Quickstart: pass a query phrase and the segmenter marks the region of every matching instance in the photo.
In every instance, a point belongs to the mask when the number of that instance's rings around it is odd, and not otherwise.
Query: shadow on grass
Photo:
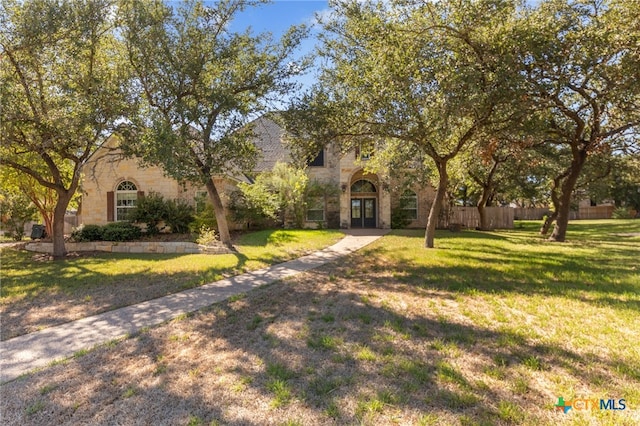
[[[538,374],[556,375],[587,387],[622,381],[631,389],[640,387],[640,370],[635,362],[592,349],[577,352],[560,343],[546,343],[508,324],[497,328],[442,316],[398,310],[384,299],[372,301],[371,292],[384,291],[388,294],[406,294],[413,302],[446,304],[459,293],[478,292],[487,296],[504,293],[582,298],[588,303],[614,303],[616,308],[638,310],[634,268],[623,263],[615,282],[610,278],[611,266],[598,263],[605,255],[589,254],[583,261],[569,251],[537,254],[502,251],[491,244],[470,246],[467,241],[477,233],[463,233],[439,240],[451,256],[461,256],[447,242],[457,241],[466,247],[467,262],[486,262],[484,269],[475,264],[446,266],[447,255],[430,265],[406,254],[410,244],[390,248],[380,244],[295,279],[258,289],[243,297],[218,304],[183,321],[147,332],[113,347],[100,349],[74,360],[73,372],[57,383],[54,369],[26,378],[31,393],[23,395],[16,423],[47,424],[53,415],[77,423],[97,421],[117,423],[135,416],[142,423],[205,424],[257,425],[273,419],[291,424],[364,424],[433,422],[475,424],[553,424],[553,396],[535,380]],[[521,236],[482,234],[477,240],[515,244]],[[620,248],[615,264],[635,258],[637,250]],[[22,390],[20,380],[2,387],[3,398]],[[78,411],[61,396],[66,392],[72,400],[90,401]],[[48,385],[59,386],[46,398],[33,391]],[[374,273],[384,271],[396,274],[391,279],[378,280]],[[24,414],[41,400],[42,409],[32,414]],[[619,386],[607,391],[622,396]],[[521,383],[519,392],[514,392],[514,383]],[[415,417],[398,418],[398,413]],[[434,254],[425,250],[425,258]]]
[[[616,307],[640,311],[638,258],[640,254],[640,246],[615,238],[585,240],[590,244],[569,245],[537,240],[528,233],[513,231],[499,233],[463,232],[454,234],[444,231],[437,236],[435,251],[421,249],[421,236],[419,232],[394,231],[393,235],[408,237],[402,244],[376,244],[363,250],[354,256],[352,266],[360,265],[364,268],[383,270],[386,266],[378,264],[381,258],[392,262],[400,282],[416,288],[445,290],[451,292],[477,291],[489,294],[510,292],[529,295],[561,296],[580,299],[593,304],[608,304]]]
[[[628,381],[640,383],[639,367],[620,360],[613,371],[594,372],[589,366],[611,365],[610,359],[594,353],[580,354],[555,344],[542,344],[513,329],[496,330],[453,320],[399,312],[381,303],[373,303],[365,297],[369,284],[352,285],[348,290],[331,276],[336,273],[335,265],[309,273],[299,280],[282,282],[253,291],[245,298],[218,304],[185,320],[140,335],[111,348],[103,348],[74,360],[73,374],[60,383],[52,382],[51,371],[29,378],[31,389],[41,389],[46,384],[61,387],[48,398],[32,394],[24,397],[23,411],[38,400],[45,400],[43,410],[25,417],[32,424],[44,424],[53,416],[78,423],[102,419],[116,424],[134,414],[140,422],[151,423],[161,420],[169,424],[206,424],[259,425],[271,418],[292,424],[390,424],[394,418],[401,423],[416,423],[434,413],[447,424],[459,420],[484,424],[536,424],[538,419],[526,410],[534,406],[553,410],[553,399],[531,379],[525,395],[514,395],[511,384],[522,377],[522,370],[565,373],[581,383],[602,383],[610,379],[610,374],[626,375]],[[91,405],[79,410],[53,400],[57,393],[70,392],[69,398],[90,399]],[[500,404],[514,403],[513,414],[500,409]],[[19,381],[3,386],[5,397]],[[497,378],[491,385],[486,382],[487,371]],[[472,360],[474,364],[463,367],[457,359]],[[74,389],[85,389],[88,381],[92,390],[88,395]],[[399,413],[417,413],[415,418],[397,417]],[[396,290],[407,287],[398,282]]]
[[[6,274],[9,265],[13,272],[3,276],[1,289],[2,305],[2,327],[0,331],[0,339],[4,340],[44,328],[164,296],[206,284],[230,276],[235,275],[264,264],[274,264],[288,260],[293,256],[276,253],[267,253],[249,258],[246,254],[238,253],[216,256],[216,263],[210,267],[206,265],[208,255],[99,253],[95,255],[52,262],[33,262],[33,253],[9,249],[2,251],[2,259]],[[200,262],[200,266],[191,271],[180,270],[183,262]],[[174,267],[178,270],[166,270]]]

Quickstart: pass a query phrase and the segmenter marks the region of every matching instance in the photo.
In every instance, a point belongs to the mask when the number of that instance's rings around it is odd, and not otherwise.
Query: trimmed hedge
[[[106,241],[129,241],[137,239],[141,237],[142,233],[141,229],[134,225],[128,222],[115,222],[107,224],[103,228],[102,240]]]
[[[73,231],[70,237],[77,242],[100,241],[111,241],[116,242],[131,241],[140,238],[143,232],[136,226],[128,222],[113,222],[104,226],[94,225],[86,225]]]

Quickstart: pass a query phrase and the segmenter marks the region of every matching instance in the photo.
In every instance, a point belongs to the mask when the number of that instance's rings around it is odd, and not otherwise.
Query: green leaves
[[[3,2],[0,8],[3,23],[0,27],[0,56],[0,96],[3,106],[0,110],[0,132],[2,139],[0,150],[0,165],[11,168],[35,180],[36,184],[55,192],[56,203],[53,227],[54,255],[61,256],[64,252],[63,229],[63,215],[78,187],[82,166],[131,111],[130,82],[119,39],[115,35],[114,2],[107,0],[93,0],[85,2],[60,2],[52,0],[32,0],[23,2]]]
[[[230,33],[227,28],[237,12],[255,3],[240,0],[217,2],[214,7],[191,1],[174,8],[159,1],[151,3],[131,0],[123,2],[122,13],[129,58],[141,85],[144,107],[136,124],[143,129],[144,141],[130,140],[134,152],[151,163],[163,165],[167,173],[177,178],[205,182],[213,175],[252,169],[256,153],[250,141],[252,134],[249,127],[245,127],[250,119],[269,108],[272,97],[280,95],[292,87],[288,79],[299,71],[289,66],[290,57],[306,32],[303,28],[294,27],[278,42],[273,42],[268,34]]]

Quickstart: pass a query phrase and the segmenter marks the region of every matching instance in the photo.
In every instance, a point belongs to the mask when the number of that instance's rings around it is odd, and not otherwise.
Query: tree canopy
[[[551,239],[557,241],[565,241],[572,195],[587,161],[591,156],[604,154],[609,157],[617,151],[623,151],[638,141],[635,133],[640,122],[640,87],[637,83],[640,77],[640,32],[638,28],[640,13],[637,2],[611,1],[580,1],[550,0],[541,2],[537,7],[524,13],[510,38],[518,51],[520,67],[526,82],[526,94],[532,98],[532,113],[542,114],[546,125],[545,140],[547,149],[567,158],[552,180],[551,197],[554,203],[557,220]]]
[[[362,143],[373,143],[382,156],[394,160],[401,158],[424,163],[438,172],[436,197],[430,209],[424,245],[433,248],[436,223],[448,183],[448,163],[469,146],[475,134],[489,124],[509,118],[509,111],[502,105],[514,100],[512,90],[518,84],[510,84],[519,77],[514,74],[510,52],[504,49],[503,37],[512,17],[515,5],[508,1],[448,2],[399,2],[336,2],[333,16],[324,26],[326,32],[320,52],[330,66],[323,70],[320,81],[311,94],[300,101],[288,115],[289,129],[296,140],[336,141],[346,151]]]
[[[40,185],[55,191],[57,197],[54,212],[53,231],[54,257],[65,255],[64,238],[64,216],[69,203],[77,191],[82,167],[93,153],[126,115],[130,104],[126,82],[128,78],[119,41],[114,34],[114,2],[107,0],[94,0],[83,2],[63,2],[51,0],[4,1],[0,7],[0,56],[0,98],[3,106],[0,110],[1,143],[0,148],[0,165],[12,168],[31,177]]]
[[[127,45],[129,61],[134,70],[140,91],[140,110],[133,122],[136,126],[128,135],[125,149],[148,163],[162,166],[167,174],[179,180],[205,185],[214,208],[220,239],[230,245],[230,237],[221,196],[213,177],[249,171],[256,160],[256,150],[251,140],[253,133],[248,121],[269,110],[274,100],[296,87],[289,79],[306,67],[305,63],[292,63],[293,54],[306,32],[303,27],[292,27],[280,40],[274,41],[269,34],[252,35],[248,30],[242,33],[229,32],[229,25],[238,13],[245,8],[260,3],[246,0],[224,0],[207,7],[201,2],[190,1],[175,7],[160,1],[127,0],[122,3],[121,14],[124,20],[124,35]]]

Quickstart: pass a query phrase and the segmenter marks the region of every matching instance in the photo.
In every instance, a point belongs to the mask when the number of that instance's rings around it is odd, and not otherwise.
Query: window
[[[358,160],[365,161],[370,159],[373,151],[371,146],[361,144],[355,148],[355,156],[356,160]]]
[[[313,197],[308,200],[307,221],[324,221],[324,197]]]
[[[116,190],[115,217],[116,221],[121,221],[128,220],[128,216],[132,209],[136,206],[138,195],[136,186],[133,182],[127,181],[123,181],[118,185]]]
[[[418,217],[417,206],[417,197],[416,193],[410,190],[405,190],[400,198],[400,207],[405,213],[407,218],[415,221]]]
[[[372,193],[376,192],[376,189],[374,185],[370,181],[366,180],[357,180],[351,187],[351,193]]]
[[[313,167],[324,167],[324,149],[321,149],[314,159],[309,162],[308,161],[308,166]]]
[[[208,193],[205,191],[197,191],[195,195],[194,202],[195,200],[195,213],[197,214],[202,212],[205,210],[207,202],[208,202]]]

